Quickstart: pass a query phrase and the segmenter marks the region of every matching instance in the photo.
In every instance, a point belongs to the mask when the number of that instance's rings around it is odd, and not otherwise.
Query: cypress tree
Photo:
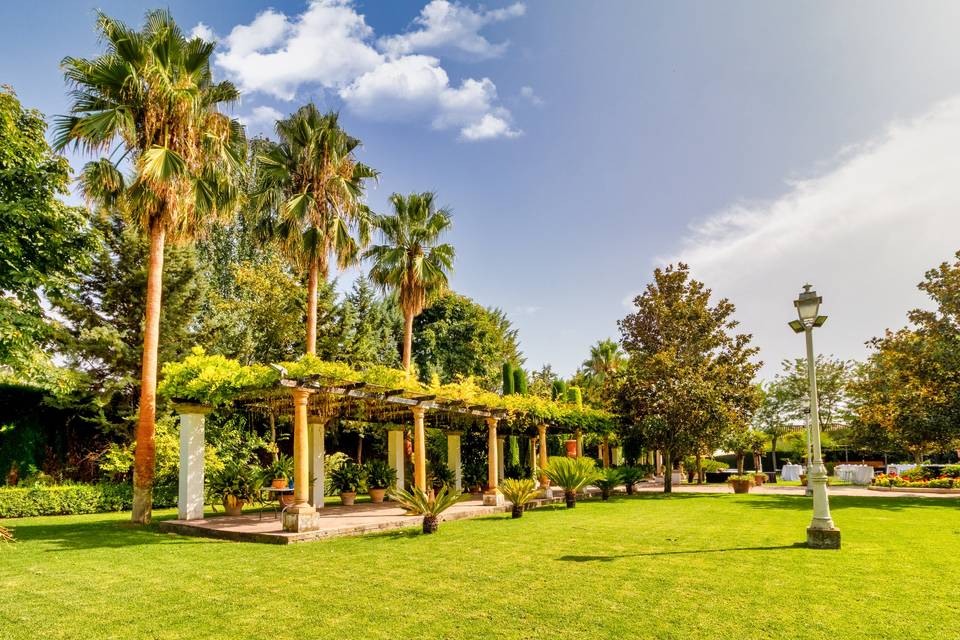
[[[514,381],[514,370],[512,364],[506,361],[502,366],[503,392],[504,396],[513,394],[515,392]]]

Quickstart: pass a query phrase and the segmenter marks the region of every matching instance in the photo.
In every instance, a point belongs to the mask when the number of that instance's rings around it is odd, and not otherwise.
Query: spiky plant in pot
[[[612,491],[622,480],[622,473],[620,469],[611,467],[600,471],[597,478],[594,482],[595,486],[601,489],[601,496],[603,501],[607,501]]]
[[[554,457],[550,459],[546,467],[543,471],[551,483],[564,489],[567,508],[572,508],[576,506],[576,492],[597,479],[598,473],[593,459],[587,458]]]
[[[445,484],[433,497],[428,496],[424,491],[416,487],[409,492],[398,488],[391,493],[391,499],[395,501],[410,514],[423,516],[422,529],[423,533],[428,534],[435,533],[438,529],[440,515],[449,508],[458,502],[461,492],[450,492]]]
[[[505,499],[512,503],[512,509],[511,513],[513,518],[520,518],[526,505],[530,503],[537,495],[537,490],[534,480],[529,479],[506,479],[500,483],[499,488]]]
[[[626,466],[619,469],[621,476],[621,481],[625,487],[626,495],[633,495],[636,483],[643,479],[645,475],[642,468],[635,466]]]

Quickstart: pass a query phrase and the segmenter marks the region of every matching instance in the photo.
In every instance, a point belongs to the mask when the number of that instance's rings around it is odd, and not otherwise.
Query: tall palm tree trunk
[[[412,312],[404,311],[404,331],[403,354],[402,360],[404,370],[409,373],[411,368],[412,338],[414,314]]]
[[[165,235],[164,224],[154,221],[150,229],[150,244],[146,296],[146,313],[143,338],[143,347],[139,417],[135,435],[136,443],[134,466],[134,476],[132,522],[144,524],[149,523],[152,515],[152,494],[155,466],[155,425],[158,347],[160,324]]]
[[[306,352],[312,355],[316,353],[317,321],[317,302],[319,271],[319,266],[317,261],[311,261],[308,274],[307,326],[306,327]]]

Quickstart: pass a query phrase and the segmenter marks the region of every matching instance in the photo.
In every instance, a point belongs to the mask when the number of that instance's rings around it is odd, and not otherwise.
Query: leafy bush
[[[645,478],[647,474],[642,466],[627,466],[619,468],[621,480],[624,484],[627,495],[633,495],[635,484]]]
[[[462,467],[462,478],[465,486],[471,489],[478,486],[483,487],[486,481],[487,475],[486,464],[481,461],[480,460],[464,463]]]
[[[132,484],[98,483],[100,484],[83,484],[25,487],[0,487],[0,517],[4,518],[49,515],[70,515],[128,510],[132,508]],[[175,506],[177,502],[177,487],[173,485],[156,485],[153,492],[153,507],[158,508]]]
[[[907,470],[901,473],[900,476],[908,481],[915,481],[928,480],[934,477],[933,471],[927,468],[918,466],[912,469]]]
[[[620,469],[614,468],[608,468],[599,472],[594,484],[601,489],[603,500],[607,500],[612,490],[622,481],[623,475]]]
[[[387,489],[393,486],[396,481],[396,473],[385,460],[376,459],[366,462],[366,474],[368,487],[371,489]]]
[[[941,475],[952,478],[960,478],[960,464],[958,464],[945,466],[942,470]]]
[[[365,473],[364,467],[351,460],[347,460],[334,471],[331,475],[332,483],[335,490],[340,493],[353,493],[359,491],[363,484]]]
[[[263,486],[263,478],[261,470],[247,463],[235,462],[229,462],[218,472],[208,477],[207,488],[208,502],[213,506],[233,500],[246,503],[252,503],[260,498],[260,492]]]
[[[429,463],[428,468],[428,479],[430,486],[437,490],[445,486],[453,486],[455,483],[455,472],[443,463]]]
[[[325,472],[324,485],[324,495],[331,496],[337,495],[340,492],[334,488],[332,477],[334,472],[344,464],[350,460],[349,456],[341,452],[335,452],[335,453],[324,456],[324,468]]]

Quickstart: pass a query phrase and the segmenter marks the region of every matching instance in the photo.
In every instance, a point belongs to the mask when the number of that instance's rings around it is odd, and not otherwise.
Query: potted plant
[[[517,518],[521,517],[524,509],[537,495],[536,485],[533,479],[505,479],[499,486],[500,491],[506,500],[512,504],[511,514],[513,518]]]
[[[343,506],[353,506],[357,492],[363,483],[364,475],[364,468],[351,460],[347,460],[340,467],[333,471],[331,479],[334,490],[339,492]]]
[[[460,492],[449,492],[448,487],[444,485],[434,497],[430,497],[421,489],[414,487],[410,492],[400,489],[396,489],[391,492],[391,498],[397,502],[411,515],[423,515],[422,528],[423,534],[432,534],[438,530],[440,515],[450,507],[457,503],[460,497]]]
[[[482,487],[486,480],[487,469],[485,463],[479,460],[475,460],[462,465],[462,476],[464,484],[473,493],[478,493],[482,492]]]
[[[607,501],[612,491],[622,480],[622,474],[620,469],[611,467],[600,471],[594,483],[601,491],[601,497],[603,501]]]
[[[428,465],[428,483],[435,492],[446,486],[452,488],[456,481],[454,471],[443,463],[435,464],[431,462]]]
[[[366,475],[367,479],[368,491],[372,503],[382,503],[387,490],[395,484],[396,474],[386,461],[382,460],[372,460],[367,463]]]
[[[751,487],[754,486],[754,477],[751,475],[736,474],[729,477],[728,481],[735,493],[749,493]]]
[[[215,507],[217,502],[222,503],[227,516],[241,516],[243,505],[259,500],[259,495],[263,485],[262,475],[259,470],[248,464],[237,462],[228,462],[220,471],[211,475],[208,482],[208,501]]]
[[[762,486],[767,479],[767,474],[761,471],[757,471],[753,473],[753,480],[755,486]]]
[[[564,489],[566,504],[567,508],[574,508],[576,504],[576,493],[587,485],[596,480],[598,474],[593,458],[580,458],[552,457],[543,471],[552,483]]]
[[[275,461],[267,467],[264,480],[269,479],[273,488],[282,489],[289,487],[289,481],[293,474],[294,463],[292,457],[284,454],[280,454]]]

